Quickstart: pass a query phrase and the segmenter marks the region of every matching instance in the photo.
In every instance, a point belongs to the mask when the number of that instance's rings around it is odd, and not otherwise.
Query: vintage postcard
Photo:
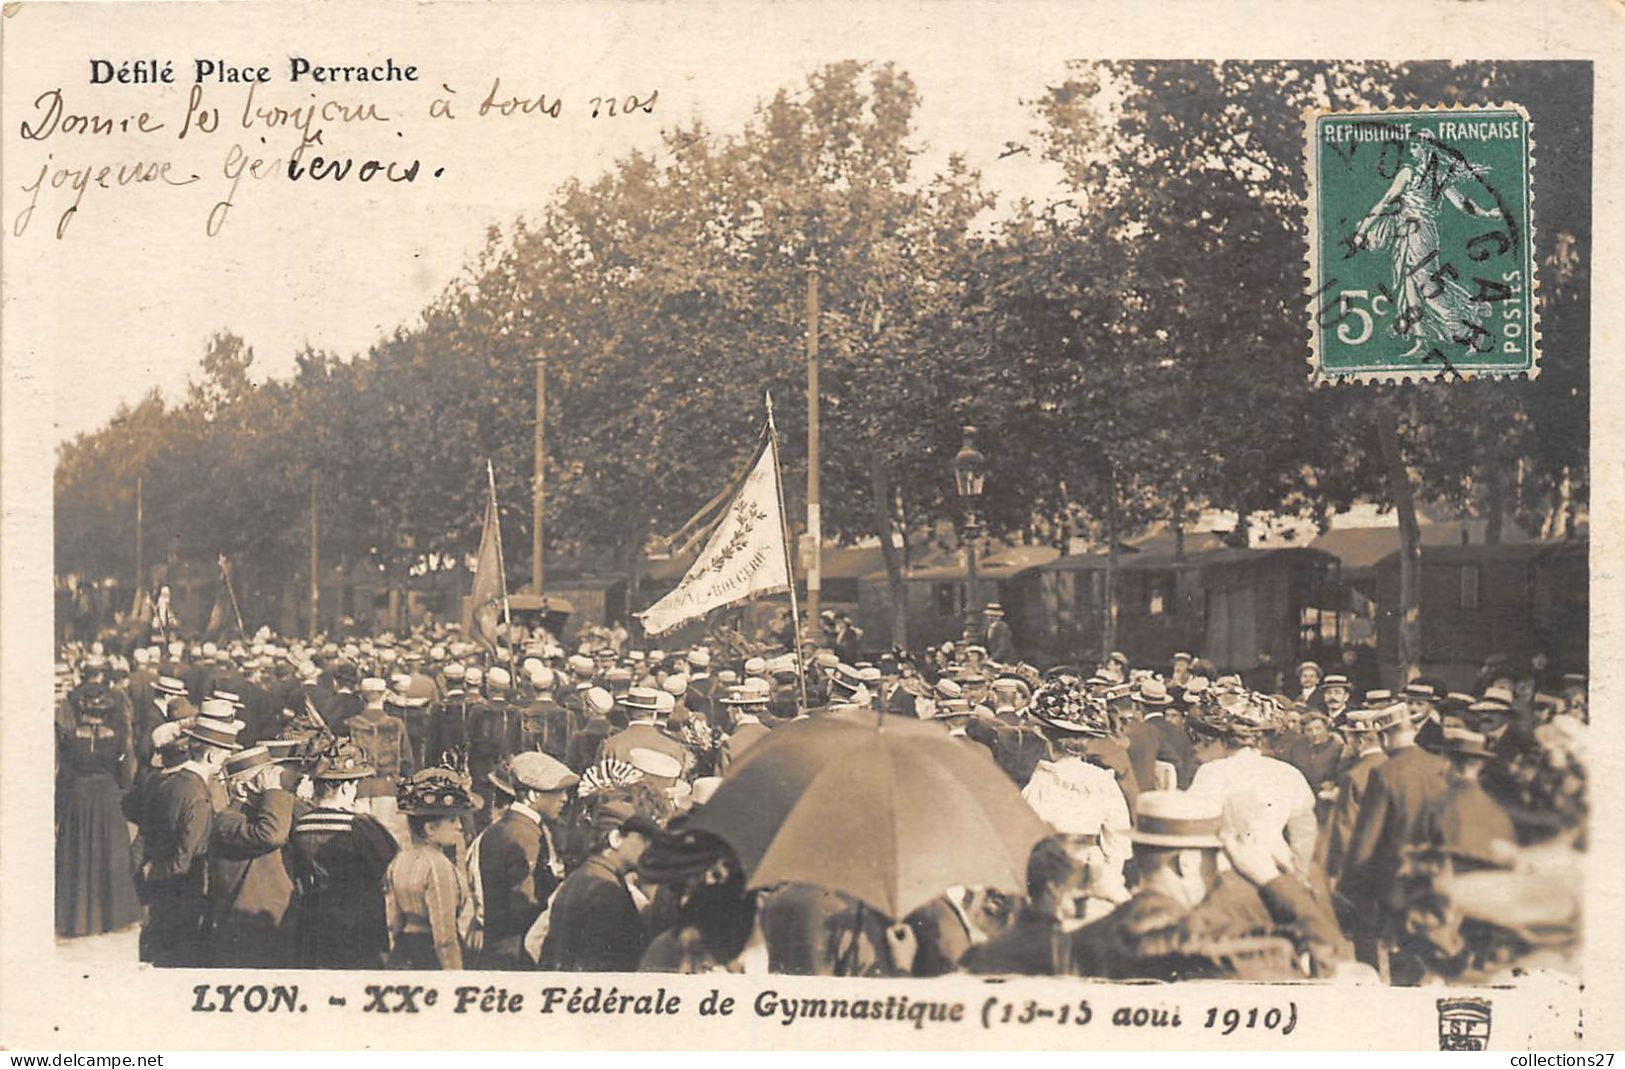
[[[717,1048],[1605,1052],[1620,1044],[1618,801],[1619,479],[1622,206],[1610,183],[1625,161],[1625,11],[1616,2],[1127,5],[1100,3],[21,3],[0,16],[0,605],[0,1046],[17,1052]]]

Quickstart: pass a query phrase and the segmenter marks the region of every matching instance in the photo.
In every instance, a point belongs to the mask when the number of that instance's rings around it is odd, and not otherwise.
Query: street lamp
[[[987,468],[986,458],[976,447],[975,441],[977,429],[967,424],[963,429],[963,445],[952,461],[957,493],[964,507],[963,538],[966,549],[966,607],[965,634],[971,636],[975,635],[978,610],[976,564],[976,540],[980,533],[980,527],[977,521],[976,507],[985,487]]]

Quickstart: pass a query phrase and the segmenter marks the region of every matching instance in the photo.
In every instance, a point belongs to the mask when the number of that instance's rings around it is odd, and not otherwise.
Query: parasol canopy
[[[790,722],[751,747],[730,770],[710,802],[696,813],[688,826],[713,833],[734,848],[756,888],[785,881],[803,882],[846,893],[891,919],[899,919],[953,886],[986,886],[1022,894],[1030,848],[1050,832],[982,747],[970,747],[935,724],[888,716],[878,728],[872,714],[864,721],[823,717]]]

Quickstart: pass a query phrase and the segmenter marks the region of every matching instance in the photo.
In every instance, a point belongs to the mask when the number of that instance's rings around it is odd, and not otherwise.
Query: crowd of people
[[[792,649],[727,642],[660,651],[599,630],[568,650],[551,635],[512,628],[495,648],[443,627],[366,638],[297,640],[269,632],[205,642],[172,635],[64,643],[57,670],[56,923],[70,939],[140,925],[140,958],[157,966],[807,973],[829,975],[1043,974],[1165,980],[1205,977],[1487,981],[1538,968],[1568,970],[1579,944],[1580,858],[1585,845],[1586,683],[1575,676],[1547,695],[1493,661],[1470,694],[1418,677],[1399,689],[1356,692],[1347,677],[1303,663],[1288,693],[1261,693],[1224,668],[1188,654],[1144,666],[1117,652],[1098,665],[1039,668],[1018,659],[998,605],[987,606],[982,632],[913,655],[897,648],[867,660],[851,630],[810,629]],[[795,883],[758,886],[733,845],[696,825],[719,788],[791,722],[872,716],[877,731],[896,718],[930,723],[996,770],[995,786],[1017,792],[1049,832],[1030,851],[1024,887],[953,886],[906,916],[892,917],[838,889]]]

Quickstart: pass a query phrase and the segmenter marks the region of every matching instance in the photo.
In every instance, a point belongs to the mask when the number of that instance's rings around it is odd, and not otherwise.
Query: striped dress
[[[288,867],[301,898],[298,928],[298,960],[301,967],[343,969],[380,967],[390,947],[383,886],[384,875],[399,849],[392,835],[374,818],[342,809],[317,807],[297,819],[286,850]]]

